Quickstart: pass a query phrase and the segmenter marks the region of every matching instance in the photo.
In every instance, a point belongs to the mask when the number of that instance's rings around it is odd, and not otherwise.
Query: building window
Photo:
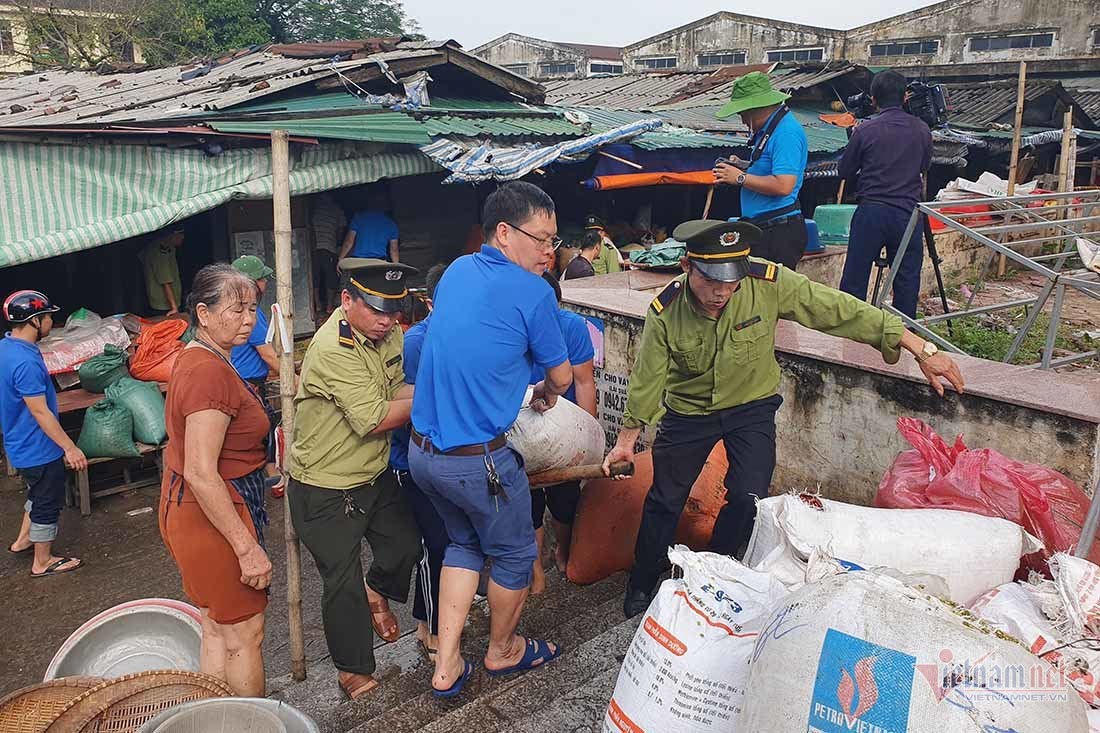
[[[719,53],[698,54],[697,61],[698,66],[718,66],[741,65],[745,64],[746,60],[746,52],[717,52]]]
[[[1100,28],[1098,28],[1093,30],[1092,35],[1092,46],[1095,48],[1100,48]]]
[[[890,43],[870,44],[870,57],[922,55],[930,55],[938,53],[940,44],[939,40],[924,40]]]
[[[572,74],[576,73],[576,64],[572,62],[561,62],[557,63],[549,63],[541,64],[540,71],[542,75],[547,75]]]
[[[663,69],[672,69],[677,67],[677,57],[658,57],[656,58],[637,59],[636,64],[638,68],[650,70]]]
[[[606,63],[602,62],[592,62],[590,66],[590,74],[603,74],[618,75],[623,73],[623,65],[621,64]]]
[[[971,37],[969,41],[969,50],[974,51],[993,51],[1014,49],[1049,48],[1053,47],[1054,33],[1037,33],[1035,34],[1007,35],[975,37]]]
[[[824,48],[819,47],[817,48],[787,49],[783,50],[773,50],[767,52],[767,62],[773,62],[804,61],[822,61],[824,58]]]
[[[523,76],[528,76],[528,64],[506,64],[502,67],[511,72]]]
[[[14,55],[14,47],[12,29],[12,25],[10,21],[6,20],[0,20],[0,56]]]

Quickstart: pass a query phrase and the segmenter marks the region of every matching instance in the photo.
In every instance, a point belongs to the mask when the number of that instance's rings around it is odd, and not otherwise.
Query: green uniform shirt
[[[149,304],[154,310],[167,311],[171,306],[164,293],[163,285],[167,284],[171,286],[178,307],[182,307],[181,300],[182,295],[181,280],[174,245],[152,242],[143,249],[139,255],[142,262]]]
[[[619,261],[619,252],[605,235],[603,243],[596,258],[592,264],[595,275],[600,275],[619,272],[622,271],[622,266]]]
[[[683,274],[669,286],[679,290],[661,294],[647,313],[639,351],[630,379],[623,425],[631,429],[656,423],[666,408],[682,415],[703,415],[772,396],[778,392],[781,371],[775,357],[775,328],[780,317],[814,329],[878,347],[887,363],[898,361],[904,322],[895,316],[776,264],[772,280],[754,276],[743,279],[718,319],[705,316],[696,307]],[[754,269],[763,273],[771,263],[753,258]]]
[[[397,325],[378,346],[352,329],[348,346],[340,342],[340,322],[345,318],[342,308],[338,308],[313,337],[305,355],[298,390],[295,397],[296,413],[293,442],[288,459],[289,474],[299,482],[331,489],[350,489],[374,481],[388,466],[390,434],[370,435],[387,414],[388,404],[404,384],[402,359],[403,337],[401,328]]]

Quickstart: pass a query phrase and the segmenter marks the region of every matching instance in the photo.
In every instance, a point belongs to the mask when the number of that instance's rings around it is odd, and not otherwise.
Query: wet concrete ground
[[[155,510],[128,516],[128,512],[156,506],[157,489],[153,487],[92,501],[92,515],[82,518],[75,508],[64,510],[54,553],[82,557],[86,566],[73,573],[38,579],[30,577],[31,558],[27,555],[16,556],[0,549],[0,630],[0,695],[41,680],[56,650],[77,627],[99,612],[123,602],[146,597],[164,597],[185,600],[177,569],[161,542]],[[272,591],[267,614],[265,660],[269,680],[289,672],[283,500],[268,499],[271,524],[265,536],[274,567]],[[314,663],[327,657],[320,616],[321,582],[311,558],[303,547],[302,589],[307,662]],[[25,498],[20,481],[0,476],[0,539],[5,549],[17,536]],[[392,605],[404,632],[414,629],[410,604]],[[364,565],[369,562],[369,549],[364,550]]]

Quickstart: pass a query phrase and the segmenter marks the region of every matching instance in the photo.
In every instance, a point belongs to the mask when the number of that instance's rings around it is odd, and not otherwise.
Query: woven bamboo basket
[[[102,683],[103,679],[95,677],[68,677],[29,686],[16,691],[0,699],[0,733],[43,733],[53,720],[67,707],[70,702],[88,690]]]
[[[44,733],[133,733],[145,722],[160,712],[185,702],[201,699],[232,696],[232,690],[222,681],[211,676],[193,672],[171,671],[152,671],[126,676],[107,682],[89,690],[71,702],[53,722],[45,729]]]

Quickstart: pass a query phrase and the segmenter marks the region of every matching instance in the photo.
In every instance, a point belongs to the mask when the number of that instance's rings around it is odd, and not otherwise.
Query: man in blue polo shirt
[[[416,379],[409,458],[412,477],[433,502],[445,522],[450,541],[441,574],[439,644],[432,686],[437,697],[457,696],[474,668],[460,656],[461,635],[486,557],[493,559],[487,596],[491,615],[489,647],[483,663],[491,676],[519,672],[550,662],[562,653],[559,646],[514,634],[531,580],[536,551],[532,522],[530,491],[521,456],[508,445],[505,434],[519,413],[534,366],[545,369],[545,379],[535,386],[531,406],[541,411],[551,408],[572,383],[571,368],[558,320],[554,293],[541,278],[547,253],[559,244],[554,203],[541,189],[522,181],[504,184],[486,199],[482,219],[486,242],[478,253],[453,261],[439,284]]]
[[[337,262],[349,256],[359,258],[371,258],[399,262],[399,230],[393,219],[383,212],[383,205],[378,194],[372,194],[368,197],[367,206],[352,217]]]
[[[713,171],[716,182],[739,186],[741,190],[741,219],[755,224],[764,233],[750,255],[782,264],[794,270],[806,247],[807,235],[799,198],[808,156],[808,143],[802,127],[785,103],[791,96],[773,89],[767,75],[762,72],[752,72],[739,78],[732,89],[731,99],[716,115],[722,119],[738,113],[753,133],[750,143],[752,150],[749,161],[740,161],[740,167],[733,162],[718,161]]]
[[[5,452],[10,465],[19,470],[27,486],[28,496],[19,536],[8,550],[17,555],[33,550],[32,577],[42,577],[73,571],[82,566],[80,558],[53,556],[52,545],[57,535],[59,518],[65,492],[66,464],[77,471],[87,469],[87,458],[62,428],[58,419],[57,397],[38,344],[52,330],[53,316],[59,309],[51,304],[47,297],[38,291],[23,290],[12,294],[3,302],[2,316],[13,328],[0,342],[0,422]]]

